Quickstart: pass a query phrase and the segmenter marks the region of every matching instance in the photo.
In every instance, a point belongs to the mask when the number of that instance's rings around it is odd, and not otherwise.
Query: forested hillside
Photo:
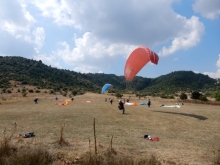
[[[176,71],[153,79],[136,76],[131,82],[125,80],[124,76],[117,76],[113,74],[91,73],[84,74],[68,70],[59,69],[48,66],[39,61],[28,59],[21,57],[4,57],[0,56],[0,89],[11,87],[10,86],[9,80],[14,80],[21,83],[25,85],[27,84],[36,86],[40,88],[52,89],[56,91],[79,90],[95,92],[100,92],[103,85],[110,82],[114,87],[113,91],[130,92],[141,92],[150,94],[154,93],[174,93],[178,91],[190,91],[194,90],[205,91],[215,91],[220,90],[220,84],[214,79],[202,74],[197,74],[191,71]]]

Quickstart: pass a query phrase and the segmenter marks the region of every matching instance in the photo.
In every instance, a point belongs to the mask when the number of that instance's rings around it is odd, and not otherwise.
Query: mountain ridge
[[[194,90],[203,91],[211,91],[220,90],[220,86],[215,79],[209,77],[205,75],[199,73],[195,73],[191,71],[175,71],[165,75],[162,75],[156,78],[148,78],[137,76],[130,82],[125,80],[124,76],[118,76],[114,74],[94,73],[80,73],[64,69],[60,69],[49,66],[43,64],[41,60],[35,60],[17,56],[0,56],[0,88],[9,88],[10,86],[9,80],[14,80],[20,82],[25,85],[26,84],[38,86],[39,88],[43,88],[52,89],[55,91],[66,90],[80,90],[94,92],[99,93],[101,88],[104,84],[109,83],[113,85],[115,91],[132,92],[142,92],[150,94],[155,93],[174,93],[180,91],[190,91]]]

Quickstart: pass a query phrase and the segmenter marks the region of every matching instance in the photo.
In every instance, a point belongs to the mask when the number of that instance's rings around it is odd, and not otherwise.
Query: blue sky
[[[88,73],[102,73],[109,74],[124,75],[124,68],[127,58],[134,49],[140,46],[146,46],[158,54],[160,59],[157,65],[149,63],[136,75],[149,78],[155,78],[169,73],[175,71],[185,70],[208,75],[213,78],[220,78],[220,0],[137,0],[139,1],[127,0],[110,1],[104,0],[11,0],[1,0],[0,11],[0,56],[21,56],[30,59],[41,60],[45,64],[53,67],[72,70],[77,72]]]

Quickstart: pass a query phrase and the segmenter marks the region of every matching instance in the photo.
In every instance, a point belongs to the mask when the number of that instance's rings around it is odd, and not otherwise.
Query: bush
[[[33,93],[34,92],[33,89],[29,89],[29,93]]]
[[[161,94],[160,96],[161,98],[165,98],[166,100],[167,96],[165,94]]]
[[[22,91],[22,96],[25,97],[27,96],[27,92],[25,90],[23,93]]]
[[[6,88],[3,88],[2,91],[4,93],[6,93]]]
[[[62,92],[62,94],[64,97],[68,95],[67,94],[66,92]]]
[[[40,90],[36,90],[35,93],[40,93],[41,91]]]
[[[201,95],[199,98],[199,100],[204,101],[208,101],[207,97],[205,95]]]
[[[72,90],[72,93],[75,97],[77,93],[77,91],[76,90]]]
[[[20,89],[17,89],[17,92],[20,92]]]
[[[123,95],[121,93],[117,93],[114,95],[118,98],[121,98]]]
[[[218,93],[215,93],[214,97],[216,101],[220,101],[220,92],[216,92]]]
[[[13,92],[9,89],[8,88],[7,93],[11,93]]]
[[[54,94],[54,91],[52,90],[49,91],[50,94]]]
[[[187,95],[185,93],[181,93],[180,98],[182,100],[186,100],[187,99]]]
[[[196,92],[192,92],[191,97],[193,99],[199,99],[199,98],[201,95],[199,92],[195,91]]]

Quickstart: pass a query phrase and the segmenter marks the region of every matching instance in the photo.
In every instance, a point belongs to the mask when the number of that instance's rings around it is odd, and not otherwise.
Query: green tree
[[[76,90],[72,90],[72,93],[75,97],[77,93],[77,91]]]
[[[185,93],[181,93],[180,98],[182,100],[186,100],[187,99],[187,95]]]
[[[27,91],[26,90],[24,87],[22,90],[22,93]]]
[[[202,95],[197,91],[193,91],[195,92],[192,92],[191,97],[193,99],[200,99],[198,98]]]
[[[23,91],[22,94],[23,97],[26,97],[27,96],[27,92],[25,91]]]
[[[34,92],[33,89],[29,89],[29,93],[33,93]]]
[[[6,88],[3,88],[2,91],[4,93],[6,93]]]
[[[63,90],[62,95],[66,97],[67,96],[67,92],[64,91]]]
[[[207,97],[204,95],[200,95],[199,100],[204,101],[208,101]]]
[[[216,101],[220,101],[220,91],[216,93],[215,93],[214,97]]]
[[[123,95],[121,93],[117,92],[115,95],[117,98],[121,98]]]
[[[8,88],[7,93],[11,93],[13,92],[9,89]]]
[[[40,93],[41,91],[37,89],[36,91],[35,89],[35,93]]]

